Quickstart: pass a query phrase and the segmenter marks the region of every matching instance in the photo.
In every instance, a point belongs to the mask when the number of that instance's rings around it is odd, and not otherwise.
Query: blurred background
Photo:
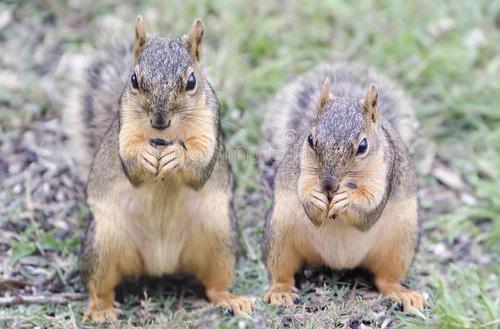
[[[45,0],[37,1],[1,1],[0,6],[0,327],[80,327],[85,295],[76,268],[77,252],[88,214],[84,201],[84,182],[76,177],[70,149],[62,132],[61,109],[69,88],[79,82],[74,63],[84,66],[87,57],[114,44],[133,41],[135,15],[143,14],[148,31],[160,35],[185,34],[194,18],[201,17],[205,22],[204,68],[220,100],[228,147],[244,155],[231,158],[237,184],[236,201],[242,250],[233,292],[257,297],[255,312],[249,318],[234,318],[208,304],[196,283],[185,284],[185,279],[171,278],[149,282],[134,282],[119,290],[123,323],[130,326],[195,327],[355,327],[500,327],[500,262],[500,0],[418,1],[282,1],[274,4],[269,1],[115,1]],[[299,276],[301,304],[285,310],[263,304],[260,299],[267,285],[267,276],[259,258],[265,211],[270,205],[270,196],[262,192],[257,161],[264,109],[275,91],[286,82],[321,63],[348,59],[367,63],[400,83],[413,100],[423,136],[416,159],[420,175],[419,195],[423,206],[424,234],[420,250],[405,284],[428,294],[428,308],[421,313],[404,315],[397,305],[377,295],[368,277],[354,273],[307,270]]]

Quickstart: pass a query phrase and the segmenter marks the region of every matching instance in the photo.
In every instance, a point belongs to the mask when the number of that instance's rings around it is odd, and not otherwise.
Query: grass
[[[283,1],[278,3],[219,0],[215,1],[145,1],[124,5],[111,1],[66,3],[56,0],[33,3],[28,1],[0,3],[0,12],[12,14],[10,24],[0,28],[1,55],[0,86],[0,155],[7,157],[16,152],[16,143],[23,145],[27,132],[35,131],[40,124],[60,117],[59,107],[68,77],[57,70],[61,55],[72,52],[86,52],[105,46],[109,37],[131,40],[135,15],[142,12],[149,30],[162,34],[183,34],[195,17],[203,17],[206,28],[204,61],[207,74],[221,101],[224,127],[238,186],[236,200],[240,229],[248,242],[242,255],[249,255],[249,249],[259,256],[259,239],[262,234],[264,211],[271,201],[260,193],[258,168],[255,156],[259,149],[263,114],[272,95],[287,81],[322,62],[353,59],[367,63],[400,82],[413,99],[424,139],[419,149],[420,193],[425,213],[424,236],[420,252],[409,275],[408,284],[429,294],[429,307],[420,314],[406,315],[397,306],[375,294],[369,281],[356,275],[320,271],[306,272],[301,287],[301,304],[286,310],[263,304],[260,298],[268,284],[265,270],[260,261],[241,256],[233,291],[257,297],[253,317],[229,317],[221,310],[202,303],[199,295],[175,282],[155,283],[126,296],[122,303],[126,326],[190,327],[194,326],[226,328],[299,326],[308,328],[370,325],[376,327],[387,325],[395,327],[491,328],[500,327],[499,261],[500,221],[500,110],[500,1],[433,1],[403,2],[394,0],[349,2],[339,1]],[[6,256],[0,268],[2,276],[23,278],[44,285],[56,283],[79,291],[79,278],[73,275],[76,265],[75,253],[85,216],[80,197],[70,198],[74,211],[64,214],[62,223],[42,210],[34,209],[34,221],[28,221],[25,214],[29,207],[23,202],[24,194],[13,189],[0,191],[0,249]],[[22,305],[0,309],[0,327],[80,327],[84,302],[73,302],[67,305]],[[46,143],[55,154],[64,148],[63,140],[55,138]],[[36,260],[42,274],[25,273],[26,264]],[[59,238],[66,221],[73,224],[73,234]],[[436,161],[445,165],[446,177],[439,175],[435,169]]]

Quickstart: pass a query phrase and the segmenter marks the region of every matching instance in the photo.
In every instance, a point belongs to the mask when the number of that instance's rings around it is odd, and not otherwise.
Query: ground
[[[282,1],[273,5],[266,1],[143,1],[132,5],[110,0],[96,2],[45,0],[0,3],[0,306],[0,327],[85,327],[93,324],[81,322],[86,297],[76,269],[77,250],[86,224],[87,209],[84,202],[84,182],[76,177],[69,154],[78,150],[68,150],[60,119],[61,109],[71,77],[65,63],[74,54],[89,53],[109,43],[132,39],[135,14],[142,13],[150,30],[163,34],[184,34],[195,17],[203,17],[206,27],[204,59],[207,74],[221,101],[225,132],[238,187],[236,200],[242,251],[233,292],[255,297],[256,309],[249,317],[234,317],[207,303],[198,283],[182,278],[124,283],[118,290],[123,326],[244,328],[249,327],[404,327],[500,327],[499,261],[500,211],[500,1],[430,1],[403,2],[395,0],[349,2],[335,1]],[[259,261],[265,209],[270,206],[270,198],[262,189],[257,157],[264,109],[275,91],[286,81],[324,61],[351,59],[366,62],[401,83],[413,99],[421,127],[422,140],[416,156],[420,175],[419,195],[423,205],[424,233],[421,248],[405,283],[428,294],[427,308],[422,313],[404,314],[398,305],[377,295],[368,276],[358,273],[308,269],[300,274],[300,304],[289,309],[265,305],[261,298],[268,283],[263,265]]]

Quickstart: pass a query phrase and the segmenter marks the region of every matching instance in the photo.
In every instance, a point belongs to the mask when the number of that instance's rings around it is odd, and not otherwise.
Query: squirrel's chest
[[[316,252],[321,256],[323,262],[330,267],[336,269],[352,269],[358,267],[366,257],[369,252],[377,242],[377,233],[378,229],[374,227],[370,230],[366,232],[362,232],[347,224],[338,222],[333,225],[326,225],[318,228],[314,228],[310,231],[311,237],[310,239]]]

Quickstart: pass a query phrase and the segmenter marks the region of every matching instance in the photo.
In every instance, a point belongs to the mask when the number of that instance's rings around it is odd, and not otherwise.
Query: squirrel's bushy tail
[[[70,151],[76,161],[77,172],[83,177],[87,174],[94,155],[100,143],[111,124],[116,117],[118,112],[120,98],[124,87],[129,76],[129,71],[132,66],[132,59],[130,49],[126,46],[115,46],[106,52],[87,56],[75,56],[73,63],[69,63],[70,74],[77,75],[75,84],[69,91],[63,107],[63,127],[70,140]]]

